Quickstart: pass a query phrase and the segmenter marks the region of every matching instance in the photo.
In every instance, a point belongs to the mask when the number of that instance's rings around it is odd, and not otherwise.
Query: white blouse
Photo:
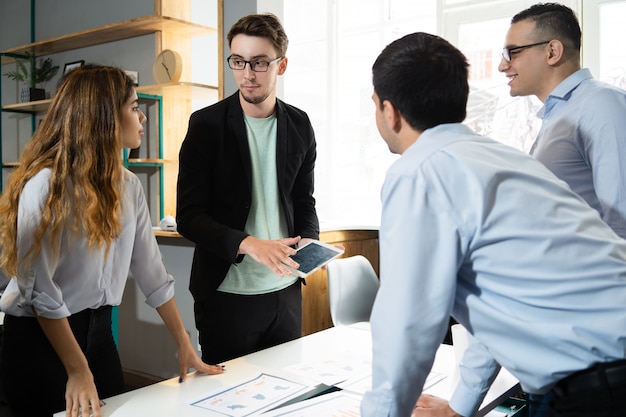
[[[97,308],[104,305],[119,305],[130,272],[146,298],[146,303],[154,308],[162,305],[174,296],[174,279],[166,270],[152,228],[150,216],[142,187],[138,179],[132,172],[125,170],[125,186],[123,197],[122,230],[119,237],[112,243],[105,257],[105,248],[88,249],[87,240],[82,237],[71,236],[67,228],[63,229],[55,241],[49,244],[49,232],[44,237],[41,251],[27,270],[20,267],[18,272],[19,278],[8,279],[0,270],[0,291],[6,286],[0,298],[0,310],[13,316],[33,316],[33,308],[42,318],[62,318],[89,308]],[[50,169],[43,169],[26,184],[20,199],[18,219],[18,257],[22,256],[31,245],[49,190]],[[59,250],[53,252],[51,246]]]

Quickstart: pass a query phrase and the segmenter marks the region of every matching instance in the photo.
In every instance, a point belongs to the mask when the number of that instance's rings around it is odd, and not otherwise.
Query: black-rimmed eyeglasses
[[[248,61],[243,59],[239,57],[233,57],[232,55],[227,58],[227,62],[229,67],[234,70],[244,70],[247,63],[254,72],[267,72],[270,65],[283,59],[283,57],[279,57],[270,61],[258,60]]]
[[[532,47],[549,43],[551,41],[544,41],[540,42],[524,45],[507,48],[503,48],[502,53],[502,57],[506,62],[510,62],[512,58],[511,53],[511,52],[520,50]]]

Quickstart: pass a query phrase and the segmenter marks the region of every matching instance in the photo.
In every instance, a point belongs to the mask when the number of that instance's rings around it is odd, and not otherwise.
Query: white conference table
[[[177,377],[106,399],[106,404],[102,409],[102,416],[127,417],[145,416],[158,417],[184,416],[191,417],[225,416],[219,413],[192,405],[214,393],[236,386],[263,373],[314,386],[325,381],[293,371],[302,365],[320,363],[326,360],[338,360],[338,358],[358,358],[371,361],[371,336],[368,323],[359,323],[354,325],[335,327],[309,335],[293,341],[225,362],[226,372],[220,375],[202,375],[194,373],[189,375],[184,383],[179,383]],[[454,372],[456,367],[453,346],[441,345],[437,353],[432,371],[445,375],[444,379],[424,391],[443,398],[450,398],[455,385]],[[502,370],[487,395],[477,416],[483,416],[511,395],[518,388],[518,381],[505,370]],[[65,411],[54,414],[56,417],[65,417]]]

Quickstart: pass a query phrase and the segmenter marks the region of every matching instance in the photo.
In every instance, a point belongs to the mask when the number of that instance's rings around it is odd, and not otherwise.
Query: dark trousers
[[[7,316],[4,320],[4,331],[0,354],[0,376],[8,404],[15,417],[48,417],[54,413],[65,409],[65,394],[67,379],[65,368],[35,318]],[[122,393],[124,389],[123,373],[119,357],[111,331],[111,306],[106,306],[96,310],[85,310],[68,318],[72,330],[89,363],[100,398],[104,398]]]
[[[202,358],[205,363],[216,364],[301,337],[302,321],[302,308],[301,279],[292,285],[282,290],[266,294],[256,295],[239,295],[216,291],[206,301],[194,303],[195,319],[202,351]]]
[[[626,417],[626,359],[615,362],[598,364],[588,369],[573,374],[562,380],[549,392],[545,395],[528,395],[529,417]]]
[[[553,397],[553,393],[549,392],[545,394],[525,394],[528,413],[528,417],[546,417],[550,416],[549,405]]]
[[[4,406],[6,403],[7,405],[6,400],[4,392],[2,385],[2,381],[0,377],[0,406]],[[2,341],[3,329],[3,325],[0,325],[0,351],[2,348]]]

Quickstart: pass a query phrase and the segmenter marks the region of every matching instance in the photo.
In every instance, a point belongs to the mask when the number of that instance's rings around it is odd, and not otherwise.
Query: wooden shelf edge
[[[173,163],[177,163],[178,161],[162,159],[151,159],[137,158],[128,159],[129,166],[142,166],[143,164],[156,165],[169,164]],[[20,166],[20,162],[8,161],[10,162],[3,162],[1,167],[8,167],[6,168],[15,167]]]
[[[147,85],[136,87],[137,93],[162,96],[165,89],[178,89],[196,91],[200,92],[205,91],[212,93],[217,93],[220,89],[216,86],[191,82],[179,82],[173,83]],[[11,104],[2,106],[3,111],[13,112],[36,113],[45,112],[48,108],[52,101],[52,99],[47,99],[43,100]]]
[[[159,228],[153,228],[153,233],[154,231],[155,236],[161,237],[165,237],[182,238],[183,236],[178,233],[179,232],[169,231],[164,231]]]
[[[166,31],[191,36],[199,36],[216,34],[218,29],[166,16],[143,16],[82,31],[72,33],[0,51],[4,54],[24,55],[27,51],[37,56],[44,56],[81,48],[112,42],[145,35],[161,31]],[[2,55],[2,65],[14,62],[15,58]]]
[[[206,89],[218,90],[217,86],[192,82],[185,81],[176,82],[141,86],[137,87],[138,92],[145,90],[152,90],[160,88],[179,87],[201,88]]]
[[[43,100],[29,102],[19,103],[8,105],[2,106],[3,111],[15,112],[36,113],[42,112],[46,111],[48,107],[52,100],[50,99]]]
[[[160,164],[176,162],[177,161],[168,160],[164,159],[148,158],[130,158],[129,157],[128,162],[132,167],[132,165],[151,164]]]
[[[174,94],[178,94],[186,96],[189,98],[216,98],[219,93],[219,88],[213,85],[203,84],[191,82],[179,82],[175,83],[143,85],[136,88],[138,94],[147,94],[157,96],[165,96],[165,90],[171,90]]]

